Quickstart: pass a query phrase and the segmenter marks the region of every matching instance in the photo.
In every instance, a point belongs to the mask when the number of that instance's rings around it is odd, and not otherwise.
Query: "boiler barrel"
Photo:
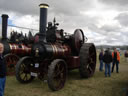
[[[31,53],[31,48],[27,47],[26,45],[22,44],[18,45],[20,44],[9,44],[10,48],[10,52],[21,56],[22,55],[30,55]]]
[[[71,55],[71,50],[69,46],[67,45],[53,44],[41,44],[37,43],[39,44],[35,44],[32,49],[32,52],[35,57],[38,57],[44,59],[49,59],[62,58],[66,58],[66,57]]]
[[[4,46],[4,54],[12,53],[18,55],[23,56],[32,54],[31,53],[31,48],[26,46],[27,45],[21,44],[13,44],[5,42],[3,42]]]

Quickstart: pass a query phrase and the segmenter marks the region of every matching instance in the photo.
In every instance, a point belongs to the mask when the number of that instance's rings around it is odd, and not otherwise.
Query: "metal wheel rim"
[[[54,75],[53,77],[54,81],[53,81],[55,85],[56,89],[61,89],[64,85],[66,77],[66,68],[63,66],[62,65],[63,62],[60,62],[56,65]]]
[[[96,58],[95,46],[94,48],[93,44],[89,49],[89,53],[88,62],[87,69],[90,74],[93,74],[95,70]]]

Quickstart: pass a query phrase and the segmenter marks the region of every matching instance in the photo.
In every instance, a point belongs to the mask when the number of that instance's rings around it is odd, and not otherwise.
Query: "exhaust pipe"
[[[5,14],[4,14],[0,17],[2,17],[2,41],[5,40],[7,40],[7,30],[8,20],[9,16]]]
[[[48,4],[41,4],[39,5],[40,9],[40,21],[39,34],[39,42],[46,42],[46,32],[47,18],[47,10],[49,6]]]

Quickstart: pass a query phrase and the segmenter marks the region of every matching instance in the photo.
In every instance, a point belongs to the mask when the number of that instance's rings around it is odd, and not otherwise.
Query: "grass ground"
[[[126,91],[128,87],[128,63],[126,63],[123,57],[122,55],[121,60],[119,67],[119,73],[113,72],[115,73],[112,73],[111,77],[105,77],[104,74],[104,70],[103,72],[99,72],[98,67],[99,69],[99,62],[97,62],[96,72],[95,72],[94,76],[88,79],[81,79],[79,74],[78,70],[71,71],[68,76],[67,81],[64,88],[63,89],[59,91],[53,92],[49,89],[47,83],[44,82],[37,79],[28,84],[22,84],[18,82],[14,76],[7,76],[7,79],[5,92],[5,96],[126,96]]]

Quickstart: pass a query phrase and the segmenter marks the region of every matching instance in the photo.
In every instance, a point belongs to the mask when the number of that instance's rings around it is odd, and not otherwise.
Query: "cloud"
[[[55,1],[47,0],[10,0],[8,3],[8,0],[0,0],[0,9],[1,9],[5,11],[9,11],[18,12],[24,14],[34,14],[34,15],[38,13],[39,11],[39,7],[38,5],[42,3],[48,3],[50,6],[50,12],[54,12],[54,14],[58,14],[71,15],[76,15],[80,13],[80,9],[81,11],[83,10],[87,10],[91,8],[91,5],[92,7],[94,3],[88,0],[80,0],[82,1],[74,0],[76,1],[72,0],[53,0]],[[85,5],[86,3],[86,7]]]
[[[83,29],[87,28],[87,26],[94,23],[98,23],[98,19],[100,18],[94,17],[90,17],[86,15],[80,14],[82,15],[72,16],[58,16],[56,17],[58,21],[59,23],[60,21],[60,27],[63,28],[68,31],[70,29],[74,30],[78,28]]]
[[[128,0],[97,0],[100,2],[104,4],[106,8],[108,8],[112,10],[113,9],[123,11],[128,10],[128,6],[127,8],[128,4]]]
[[[37,14],[38,12],[39,7],[37,6],[40,4],[40,0],[8,0],[10,1],[6,0],[0,0],[0,9],[5,11],[14,12],[25,14]]]
[[[128,12],[122,12],[124,13],[120,13],[116,18],[115,16],[116,21],[117,19],[119,23],[123,26],[127,27],[128,25],[128,18],[127,20],[128,16]]]
[[[128,0],[98,0],[100,1],[107,4],[114,5],[121,5],[119,6],[123,5],[121,6],[125,5],[128,5]]]
[[[48,20],[46,21],[53,21],[53,18],[56,17],[56,21],[60,24],[58,29],[64,29],[65,32],[72,33],[76,30],[75,29],[79,28],[83,30],[85,35],[89,39],[88,42],[92,42],[96,44],[115,44],[113,45],[120,44],[128,44],[127,39],[128,34],[128,30],[127,25],[128,27],[128,23],[127,16],[128,18],[128,13],[126,12],[128,9],[127,4],[128,6],[128,1],[126,0],[93,0],[93,2],[90,0],[80,0],[82,1],[74,0],[25,0],[0,0],[0,14],[1,14],[5,13],[9,15],[9,18],[12,24],[19,26],[36,29],[38,30],[39,28],[39,4],[44,2],[45,3],[49,4],[48,13]],[[20,29],[21,30],[27,32],[26,30]],[[8,30],[12,30],[12,28]]]
[[[105,31],[106,32],[119,32],[120,31],[120,27],[117,25],[105,25],[100,28],[100,29]]]
[[[51,7],[52,12],[53,10],[55,14],[59,14],[60,15],[61,14],[71,16],[75,15],[79,15],[80,13],[80,11],[86,10],[90,9],[93,5],[94,3],[88,0],[80,0],[82,1],[74,0],[56,0],[53,2],[47,0],[48,4],[51,5],[52,9]]]
[[[91,9],[95,4],[95,3],[88,0],[81,0],[81,2],[80,2],[77,0],[73,1],[75,0],[53,0],[55,1],[47,0],[17,0],[11,0],[9,3],[8,0],[1,0],[0,3],[0,10],[1,10],[5,13],[10,13],[8,14],[13,18],[9,18],[14,20],[14,22],[19,22],[22,17],[22,14],[26,19],[26,15],[30,15],[39,16],[39,7],[38,5],[43,2],[48,3],[50,7],[49,6],[48,13],[48,21],[52,21],[54,17],[56,17],[58,22],[60,22],[61,23],[60,28],[61,26],[68,29],[69,29],[70,26],[70,29],[77,27],[84,27],[92,20],[90,19],[94,20],[95,23],[96,19],[91,18],[82,14],[81,15],[81,11],[85,11]],[[18,20],[17,17],[19,18],[19,21],[16,20]],[[20,22],[21,23],[24,21],[24,20]],[[14,14],[10,14],[11,13],[15,13]],[[95,1],[97,0],[93,0]],[[27,20],[26,22],[28,22]],[[18,24],[19,26],[19,23]]]
[[[92,24],[88,26],[89,30],[93,32],[93,33],[90,34],[95,34],[91,37],[91,41],[96,43],[98,45],[102,44],[103,45],[105,44],[110,45],[114,45],[112,44],[117,45],[124,45],[128,44],[127,38],[128,36],[128,28],[122,28],[119,24],[111,25],[107,25],[107,24],[100,27],[96,26],[98,25]]]

